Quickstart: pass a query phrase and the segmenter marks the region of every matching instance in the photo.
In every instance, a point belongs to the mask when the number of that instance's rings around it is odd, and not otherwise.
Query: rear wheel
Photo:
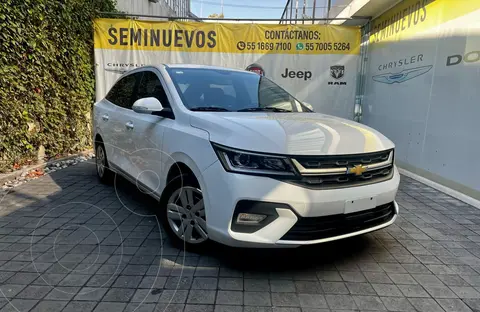
[[[177,246],[184,246],[191,249],[203,246],[208,242],[205,207],[202,192],[195,178],[189,175],[182,175],[173,179],[167,187],[162,197],[161,205],[163,208],[161,212],[161,218],[166,232]]]
[[[107,157],[104,145],[101,142],[97,144],[95,152],[96,166],[97,175],[100,181],[105,184],[111,184],[113,181],[113,173],[110,169],[108,163]]]

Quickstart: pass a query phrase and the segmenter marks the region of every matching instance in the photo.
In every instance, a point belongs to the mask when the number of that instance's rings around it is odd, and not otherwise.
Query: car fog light
[[[260,214],[244,213],[239,213],[237,217],[236,223],[240,224],[244,224],[249,225],[247,224],[255,225],[259,223],[264,220],[267,216],[265,215]]]

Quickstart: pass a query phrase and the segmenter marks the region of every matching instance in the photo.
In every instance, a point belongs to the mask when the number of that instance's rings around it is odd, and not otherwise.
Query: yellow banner
[[[418,33],[435,27],[439,25],[474,11],[480,9],[480,0],[405,0],[400,3],[373,21],[371,30],[370,43],[376,43],[398,41],[408,38]]]
[[[356,27],[351,27],[331,25],[281,25],[259,24],[232,24],[188,22],[159,22],[118,19],[96,19],[95,24],[95,48],[100,49],[139,50],[167,51],[242,53],[255,53],[264,54],[268,53],[289,54],[359,54],[360,48],[360,29]]]

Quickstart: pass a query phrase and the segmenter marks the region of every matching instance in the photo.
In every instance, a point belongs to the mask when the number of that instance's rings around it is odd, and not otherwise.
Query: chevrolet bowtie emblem
[[[366,167],[362,165],[356,165],[352,168],[350,168],[346,171],[349,173],[354,174],[358,176],[362,174],[362,173],[366,171]]]

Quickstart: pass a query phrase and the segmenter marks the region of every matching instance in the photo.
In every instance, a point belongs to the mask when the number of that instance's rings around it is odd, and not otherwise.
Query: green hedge
[[[93,20],[99,11],[115,11],[115,0],[2,0],[0,7],[0,172],[7,170],[15,163],[21,162],[29,158],[36,158],[37,151],[42,145],[49,156],[82,150],[91,146],[90,112],[94,99]]]

